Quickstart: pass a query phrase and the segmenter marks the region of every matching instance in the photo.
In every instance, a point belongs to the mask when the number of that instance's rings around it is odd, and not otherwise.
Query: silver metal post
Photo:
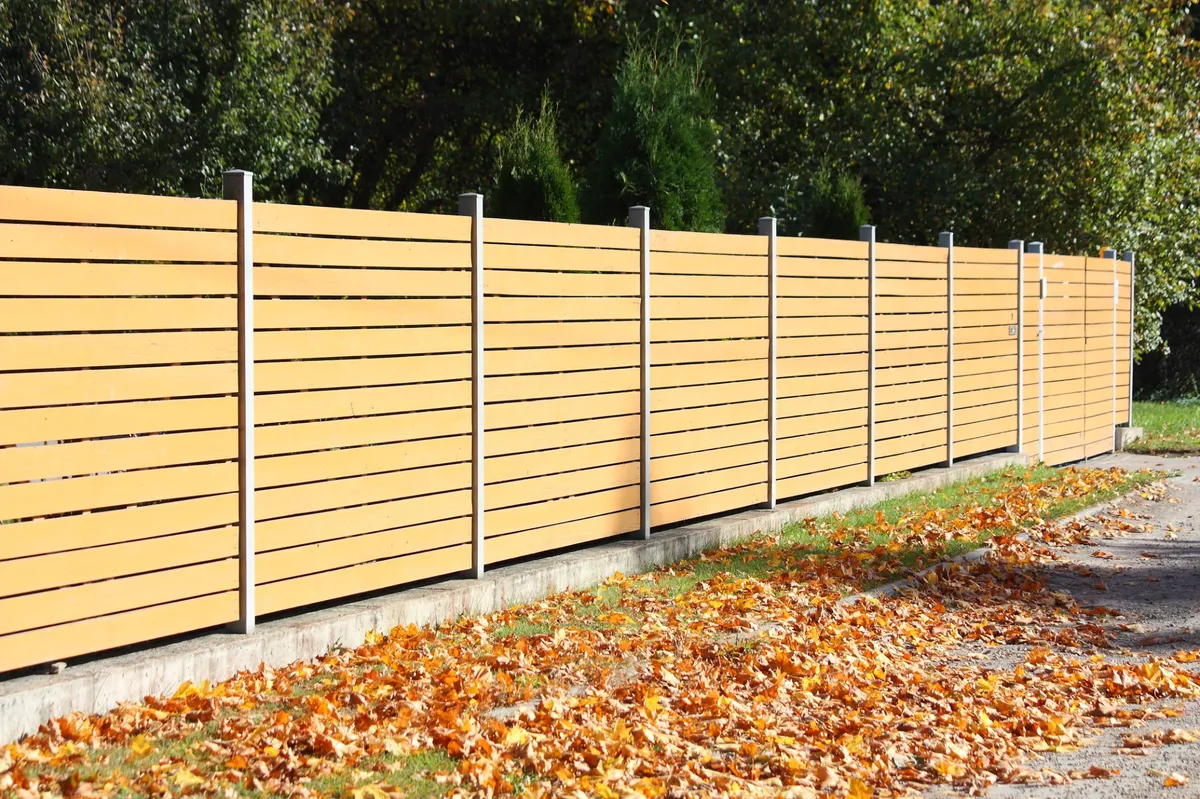
[[[1017,441],[1015,446],[1009,448],[1009,452],[1024,453],[1024,432],[1023,428],[1025,389],[1024,371],[1025,351],[1025,336],[1024,332],[1025,310],[1024,271],[1024,241],[1013,239],[1008,244],[1008,248],[1016,251],[1017,259],[1017,348],[1018,352],[1017,371]]]
[[[253,172],[233,170],[223,173],[223,198],[237,202],[238,325],[239,557],[239,620],[233,627],[237,632],[248,634],[254,632],[256,617],[255,603],[256,589],[255,562],[255,440],[254,331],[253,232]]]
[[[476,193],[466,193],[459,196],[458,214],[472,218],[471,249],[472,277],[471,281],[472,299],[472,498],[472,576],[477,579],[483,576],[485,569],[485,482],[484,467],[485,461],[484,438],[485,383],[484,360],[484,306],[483,195]]]
[[[776,427],[777,395],[776,390],[777,318],[777,222],[775,217],[761,217],[758,222],[759,234],[768,237],[767,291],[768,305],[768,357],[767,372],[767,508],[774,509],[777,504],[776,484],[777,440]]]
[[[1039,287],[1038,322],[1038,463],[1044,462],[1044,417],[1045,413],[1044,388],[1044,354],[1045,302],[1048,292],[1048,287],[1044,272],[1044,246],[1042,242],[1030,242],[1027,246],[1027,252],[1037,255],[1038,261]]]
[[[868,335],[867,390],[867,486],[874,485],[876,477],[875,470],[876,363],[876,226],[865,225],[859,227],[859,240],[868,243],[867,296]]]
[[[628,224],[640,230],[641,320],[640,332],[641,354],[641,467],[640,515],[641,519],[640,538],[647,541],[650,537],[651,523],[650,491],[651,477],[651,373],[650,294],[650,208],[643,206],[634,206],[629,209]]]
[[[1134,318],[1133,309],[1133,278],[1137,270],[1137,256],[1133,255],[1133,250],[1126,250],[1121,257],[1129,263],[1129,412],[1124,419],[1126,425],[1133,428],[1133,322]]]
[[[954,464],[954,438],[953,425],[954,403],[953,397],[954,391],[954,273],[954,234],[950,232],[942,232],[939,236],[939,246],[947,249],[947,276],[948,280],[947,297],[948,325],[947,336],[948,349],[947,358],[947,467]]]
[[[1119,282],[1117,270],[1118,252],[1114,249],[1106,249],[1103,254],[1105,258],[1110,259],[1112,263],[1112,284],[1113,290],[1111,348],[1111,370],[1112,374],[1111,389],[1111,412],[1113,449],[1115,452],[1115,432],[1117,424],[1117,406],[1116,393],[1117,361],[1116,357],[1117,347],[1117,309],[1119,301]]]

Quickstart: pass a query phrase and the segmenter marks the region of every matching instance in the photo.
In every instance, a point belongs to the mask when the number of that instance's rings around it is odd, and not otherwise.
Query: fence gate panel
[[[1116,320],[1116,396],[1117,413],[1116,420],[1118,425],[1130,424],[1130,385],[1132,364],[1130,359],[1131,353],[1131,326],[1130,322],[1132,265],[1128,260],[1119,259],[1116,264],[1118,287],[1118,296]]]
[[[256,606],[264,614],[460,571],[471,567],[470,376],[470,219],[256,203],[254,209],[256,524]]]
[[[777,292],[778,297],[777,468],[779,497],[791,497],[863,481],[867,479],[867,364],[868,338],[867,299],[868,255],[866,243],[825,241],[791,237],[778,239]]]
[[[1,671],[232,622],[238,618],[238,515],[236,203],[4,187],[0,189],[0,660]]]
[[[981,249],[956,246],[954,261],[954,455],[956,459],[1015,445],[1018,441],[1018,381],[1020,377],[1018,360],[1018,254],[1013,250]]]
[[[1111,258],[1088,257],[1086,261],[1085,346],[1085,392],[1084,407],[1085,429],[1085,458],[1112,451],[1114,442],[1114,338],[1115,310],[1114,297],[1115,261]]]
[[[1044,349],[1044,417],[1045,463],[1054,465],[1082,459],[1084,455],[1085,333],[1085,298],[1086,258],[1046,254],[1045,259],[1045,275],[1047,282],[1047,295],[1044,301],[1045,332]]]
[[[1041,301],[1040,296],[1041,260],[1042,254],[1030,251],[1024,255],[1024,286],[1025,312],[1023,320],[1024,361],[1021,367],[1024,384],[1024,406],[1022,410],[1022,439],[1025,452],[1036,460],[1039,455],[1039,414],[1041,386],[1039,376],[1040,358],[1039,354]]]

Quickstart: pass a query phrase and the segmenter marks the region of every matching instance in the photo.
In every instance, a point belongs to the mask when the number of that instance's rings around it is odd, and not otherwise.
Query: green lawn
[[[1200,453],[1200,399],[1162,402],[1134,402],[1133,425],[1145,428],[1144,437],[1128,446],[1128,451],[1159,454],[1187,454]]]

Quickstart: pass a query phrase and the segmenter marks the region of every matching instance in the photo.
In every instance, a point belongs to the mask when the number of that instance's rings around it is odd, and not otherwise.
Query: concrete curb
[[[755,509],[654,534],[649,541],[619,540],[518,564],[496,568],[478,580],[454,579],[259,624],[252,635],[217,632],[197,635],[186,640],[72,666],[60,674],[43,674],[0,680],[0,745],[35,731],[46,720],[75,711],[103,713],[120,703],[172,692],[185,681],[220,681],[263,664],[278,666],[323,655],[336,646],[358,647],[370,631],[388,631],[399,625],[432,625],[466,614],[490,612],[557,593],[596,585],[616,572],[638,573],[743,540],[757,533],[774,532],[795,521],[845,511],[915,492],[929,491],[1012,465],[1026,465],[1026,455],[1003,453],[966,460],[949,467],[930,469],[906,479],[858,487],[782,504],[773,510]]]

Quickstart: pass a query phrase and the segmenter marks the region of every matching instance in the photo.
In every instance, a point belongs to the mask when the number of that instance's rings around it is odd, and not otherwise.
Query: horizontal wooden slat
[[[470,381],[439,384],[435,392],[422,385],[355,388],[259,395],[256,399],[256,423],[260,425],[287,422],[325,420],[469,406],[470,402]]]
[[[470,457],[470,436],[460,435],[440,438],[371,445],[269,457],[258,456],[256,471],[256,485],[259,489],[409,469],[468,461]]]
[[[236,230],[236,203],[232,201],[154,196],[132,194],[9,186],[0,186],[0,219],[8,221],[67,223],[75,225],[105,225],[232,230]]]
[[[397,499],[422,494],[443,493],[469,487],[471,482],[471,467],[469,463],[455,463],[401,471],[391,471],[379,474],[359,475],[292,486],[256,490],[256,519],[263,520]]]
[[[651,388],[651,411],[654,412],[758,400],[765,400],[767,393],[767,383],[765,379],[708,386],[693,386],[665,389]]]
[[[925,449],[944,445],[947,435],[944,428],[915,434],[881,440],[877,440],[876,447],[876,458],[882,458],[906,452],[913,452]]]
[[[867,474],[866,464],[857,465],[818,471],[794,477],[780,479],[777,483],[777,494],[783,498],[791,498],[827,490],[833,488],[851,485],[865,481]]]
[[[867,335],[847,336],[827,335],[815,337],[781,338],[777,340],[776,351],[777,357],[782,358],[790,357],[865,352],[868,347]]]
[[[864,389],[817,395],[808,395],[781,397],[777,398],[777,415],[780,419],[832,412],[836,411],[865,409],[867,405],[867,393]]]
[[[238,619],[238,593],[234,591],[158,606],[0,637],[0,671],[53,661],[177,634],[225,624]]]
[[[0,596],[9,596],[47,590],[63,586],[94,582],[132,574],[168,569],[191,563],[237,556],[238,532],[235,526],[102,546],[96,546],[11,560],[0,560]]]
[[[865,316],[867,312],[867,297],[858,298],[801,298],[779,297],[777,301],[777,316],[781,319],[788,317],[841,316]]]
[[[551,548],[567,547],[624,534],[640,528],[639,510],[633,509],[506,535],[489,539],[485,553],[488,565],[534,554],[547,552]]]
[[[385,298],[390,297],[469,297],[471,292],[470,273],[465,270],[422,271],[372,268],[299,267],[261,266],[255,268],[254,287],[256,296],[301,298],[316,297],[336,298],[349,297]]]
[[[755,422],[712,428],[701,431],[688,431],[655,436],[652,443],[652,452],[654,457],[664,457],[746,444],[765,442],[767,437],[766,422]]]
[[[107,615],[236,589],[238,582],[238,562],[232,558],[218,561],[141,574],[0,599],[0,642],[4,641],[3,636],[22,631],[51,627],[88,618]]]
[[[856,445],[843,449],[828,451],[820,451],[779,460],[778,466],[778,480],[785,481],[803,475],[815,475],[821,472],[841,470],[849,467],[863,472],[865,478],[866,466],[866,445]]]
[[[865,427],[859,427],[780,439],[777,443],[777,458],[784,459],[806,454],[848,448],[866,444],[867,432]]]
[[[744,465],[762,463],[767,457],[767,442],[753,442],[751,443],[693,453],[686,453],[653,459],[651,466],[652,479],[657,480],[671,479],[712,470],[726,469]]]
[[[640,247],[640,232],[635,228],[582,224],[569,224],[495,218],[489,217],[484,227],[484,243],[498,243],[566,247],[636,250]]]
[[[946,446],[942,445],[900,453],[890,456],[876,458],[876,475],[884,475],[927,467],[944,462],[946,458]]]
[[[0,336],[0,370],[16,370],[193,363],[204,362],[235,361],[237,357],[237,339],[234,331],[190,332],[35,335]]]
[[[865,369],[837,374],[778,378],[776,386],[777,397],[781,399],[792,397],[815,397],[822,394],[865,389],[867,384],[867,375]]]
[[[236,363],[170,366],[135,367],[95,370],[0,373],[0,408],[32,407],[45,404],[58,405],[226,394],[236,392]]]
[[[604,369],[640,366],[640,347],[635,344],[539,348],[513,350],[499,350],[487,353],[483,363],[487,376],[532,374],[590,369]]]
[[[471,234],[471,219],[466,216],[417,214],[411,213],[255,202],[253,208],[254,233],[286,233],[310,236],[331,236],[345,238],[418,239],[469,242]]]
[[[596,393],[626,391],[637,388],[640,384],[640,368],[618,368],[614,369],[535,375],[495,376],[486,378],[484,390],[489,402],[505,402],[519,400],[586,395]]]
[[[944,408],[942,411],[922,416],[913,416],[890,421],[876,423],[876,440],[880,442],[897,437],[933,431],[945,431],[947,420]],[[890,454],[896,450],[892,449],[882,454]]]
[[[765,257],[767,253],[767,238],[762,236],[734,235],[658,230],[650,230],[649,243],[652,254],[660,252],[716,254],[725,255],[751,255]]]
[[[470,515],[470,490],[464,490],[445,494],[421,495],[373,504],[259,521],[256,525],[256,546],[259,553],[328,540],[422,524]]]
[[[192,330],[236,328],[236,301],[228,298],[192,298],[186,299],[164,298],[81,298],[49,299],[21,298],[17,299],[0,299],[0,333],[36,333],[159,330]]]
[[[816,355],[797,357],[780,357],[777,362],[777,376],[781,378],[860,371],[866,371],[867,353],[858,354]]]
[[[365,445],[415,441],[427,442],[432,438],[470,433],[470,408],[455,408],[430,411],[303,422],[274,425],[261,425],[256,428],[256,454],[258,458],[336,448],[353,448]],[[434,447],[433,442],[416,445]]]
[[[471,554],[469,545],[458,545],[402,557],[376,561],[343,569],[329,571],[257,586],[256,592],[256,609],[260,613],[266,614],[297,607],[462,571],[470,567]]]
[[[650,356],[652,364],[659,365],[695,363],[716,363],[724,361],[763,360],[767,358],[769,351],[769,345],[767,339],[735,340],[695,342],[652,343]],[[764,363],[762,375],[766,376],[766,368]]]
[[[866,259],[842,259],[801,256],[788,256],[777,252],[777,278],[790,277],[837,278],[862,279],[867,278],[868,264]]]
[[[329,328],[359,328],[465,324],[470,318],[470,299],[360,299],[338,300],[316,299],[257,299],[254,308],[256,329]]]
[[[936,363],[924,365],[883,368],[878,369],[876,375],[876,384],[881,392],[886,387],[906,383],[920,383],[945,379],[947,372],[946,363]]]
[[[469,518],[459,518],[425,525],[321,542],[314,544],[262,553],[256,557],[256,578],[260,592],[265,584],[313,573],[345,568],[376,561],[381,561],[469,543],[471,534],[471,522]]]
[[[487,269],[484,275],[484,290],[487,295],[552,298],[557,297],[640,297],[640,287],[639,276],[635,274],[603,274],[575,272],[524,271]]]
[[[740,487],[753,487],[763,502],[766,497],[766,462],[722,470],[690,475],[684,477],[660,480],[652,478],[650,490],[652,505],[705,494],[713,494]]]
[[[767,421],[767,403],[763,400],[729,405],[713,406],[683,410],[663,411],[651,414],[650,427],[652,436],[689,430],[697,430],[755,421]]]
[[[0,240],[3,244],[3,257],[17,259],[115,261],[146,261],[196,263],[228,263],[236,261],[236,234],[231,232],[201,232],[189,230],[146,229],[26,224],[0,224]]]
[[[651,384],[654,389],[694,385],[713,385],[721,383],[762,379],[766,373],[765,361],[748,360],[725,362],[714,364],[668,365],[651,365]]]
[[[1018,255],[1015,250],[1005,249],[996,249],[956,246],[954,250],[955,262],[983,264],[1002,264],[1015,266]]]
[[[254,338],[256,362],[291,359],[378,356],[457,352],[469,352],[471,347],[470,326],[397,328],[256,331]]]
[[[795,416],[780,418],[777,423],[777,436],[778,440],[790,437],[800,436],[865,426],[867,419],[866,407],[861,407],[800,416]]]
[[[880,242],[876,244],[876,260],[924,262],[943,265],[947,263],[948,257],[947,250],[940,247],[911,245]]]
[[[490,432],[485,436],[485,457],[489,458],[508,454],[539,451],[603,441],[622,440],[640,436],[641,424],[639,415],[627,415],[608,418],[529,427],[520,427]]]
[[[256,364],[256,391],[261,392],[296,391],[381,385],[416,384],[440,381],[469,379],[471,375],[471,359],[468,353],[444,354],[333,360],[264,362]]]
[[[236,267],[231,264],[197,264],[191,263],[149,264],[0,261],[0,295],[31,297],[153,297],[223,295],[236,295]],[[7,255],[4,250],[0,248],[0,255]]]
[[[756,486],[748,486],[656,504],[651,509],[651,521],[654,526],[672,524],[682,521],[720,513],[726,513],[739,508],[755,505],[763,501],[763,490]]]
[[[795,257],[800,256],[819,258],[838,258],[864,260],[868,257],[868,246],[865,242],[802,237],[779,237],[776,242],[778,255]]]
[[[0,448],[0,484],[61,477],[233,459],[237,459],[237,431],[233,429],[180,433],[50,444],[42,446],[10,447]]]
[[[449,243],[422,241],[399,241],[262,234],[255,234],[254,239],[255,264],[291,266],[368,267],[406,269],[469,269],[471,265],[470,243]],[[214,258],[191,257],[198,260],[219,260]],[[228,255],[224,260],[233,260]]]
[[[635,281],[641,268],[638,250],[593,249],[578,247],[537,246],[504,244],[484,244],[484,262],[487,270],[509,270],[531,272],[563,272],[620,274],[631,275]]]
[[[544,527],[568,521],[622,512],[639,506],[640,487],[633,485],[626,487],[609,489],[583,495],[567,497],[533,504],[487,511],[485,522],[488,540],[516,532]],[[554,544],[547,541],[543,548],[552,548]]]
[[[865,279],[806,278],[792,277],[777,277],[777,296],[783,298],[805,298],[812,299],[835,298],[858,298],[867,296],[868,285]]]
[[[488,512],[534,503],[555,502],[562,498],[594,493],[600,491],[638,485],[640,480],[640,462],[635,461],[612,464],[550,475],[544,475],[490,485],[487,491]],[[572,517],[560,517],[555,521],[570,521]]]
[[[620,440],[586,444],[554,450],[515,454],[488,458],[485,473],[488,485],[564,472],[576,472],[597,467],[636,462],[640,456],[640,445],[638,439],[629,438]]]

